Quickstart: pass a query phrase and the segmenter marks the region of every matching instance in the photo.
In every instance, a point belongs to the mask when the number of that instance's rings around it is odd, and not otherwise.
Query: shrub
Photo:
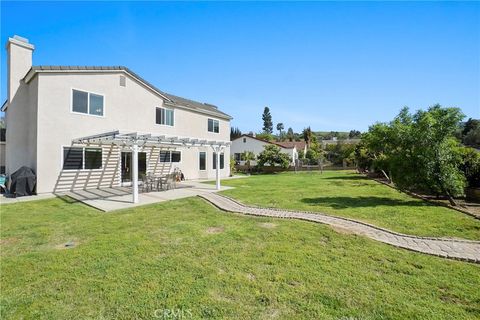
[[[258,162],[257,164],[259,168],[263,168],[267,164],[270,166],[279,166],[284,169],[288,168],[291,162],[291,158],[286,154],[281,152],[280,146],[272,145],[265,145],[263,151],[259,154],[257,158]]]

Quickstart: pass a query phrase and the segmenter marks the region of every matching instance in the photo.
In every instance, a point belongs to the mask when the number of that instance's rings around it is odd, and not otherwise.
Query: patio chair
[[[145,192],[152,191],[153,189],[154,182],[152,178],[147,175],[142,175],[142,191]]]
[[[172,174],[168,174],[163,180],[161,184],[162,184],[162,189],[165,190],[175,189],[176,187],[176,174],[174,173],[170,173]]]

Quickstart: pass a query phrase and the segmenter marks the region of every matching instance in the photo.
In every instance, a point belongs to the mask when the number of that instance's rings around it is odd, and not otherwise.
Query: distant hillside
[[[323,131],[313,131],[314,135],[320,140],[329,140],[335,137],[339,140],[349,139],[349,132],[345,132],[329,131],[331,132]]]

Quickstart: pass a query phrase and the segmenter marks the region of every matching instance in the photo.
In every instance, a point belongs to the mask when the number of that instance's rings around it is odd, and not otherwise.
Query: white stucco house
[[[159,173],[171,172],[176,168],[181,169],[187,179],[207,179],[229,176],[230,132],[231,117],[213,105],[194,101],[166,93],[125,67],[32,66],[32,54],[35,47],[26,39],[16,36],[7,42],[8,99],[1,110],[5,112],[6,126],[6,173],[11,174],[22,166],[28,166],[36,171],[37,179],[36,193],[56,192],[69,190],[118,186],[129,182],[146,172]]]
[[[290,164],[294,165],[296,159],[298,159],[298,152],[297,148],[295,144],[288,145],[284,145],[279,142],[271,142],[264,140],[258,138],[253,136],[245,134],[233,140],[232,141],[230,151],[232,156],[234,157],[234,161],[242,165],[246,162],[241,160],[241,154],[247,151],[253,152],[256,158],[263,150],[266,145],[275,145],[279,147],[282,153],[288,154],[293,162]],[[255,165],[257,161],[251,161],[251,165]]]

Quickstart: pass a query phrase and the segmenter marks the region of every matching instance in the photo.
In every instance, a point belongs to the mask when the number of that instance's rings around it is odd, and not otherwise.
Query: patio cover
[[[128,148],[132,151],[132,178],[133,202],[138,203],[138,153],[140,148],[147,147],[198,147],[209,146],[218,154],[231,144],[229,141],[217,141],[171,136],[149,134],[134,132],[126,133],[122,133],[118,130],[79,138],[72,140],[72,144],[116,145]],[[221,187],[220,180],[220,157],[216,156],[216,187],[218,191]]]

